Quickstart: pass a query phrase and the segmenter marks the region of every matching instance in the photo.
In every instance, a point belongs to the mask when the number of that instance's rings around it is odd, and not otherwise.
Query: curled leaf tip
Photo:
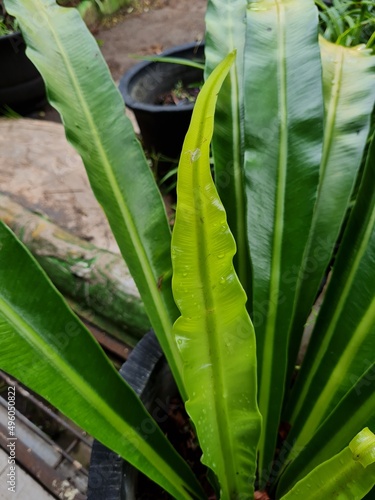
[[[375,436],[373,432],[367,427],[360,432],[355,436],[349,444],[349,447],[353,455],[353,459],[361,464],[365,468],[375,462]]]

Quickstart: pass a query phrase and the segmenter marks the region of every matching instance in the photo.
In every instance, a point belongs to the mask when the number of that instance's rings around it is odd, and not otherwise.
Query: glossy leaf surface
[[[194,109],[191,125],[185,140],[178,171],[176,219],[172,237],[173,293],[181,314],[174,326],[174,332],[184,364],[184,377],[189,398],[185,406],[193,420],[203,452],[202,461],[215,472],[219,480],[223,499],[239,498],[244,491],[251,499],[256,462],[256,452],[260,429],[260,419],[256,399],[256,348],[253,328],[245,306],[246,296],[234,271],[233,258],[236,249],[234,240],[227,223],[225,211],[217,193],[210,171],[209,150],[212,135],[216,96],[234,58],[233,52],[213,71],[200,93]]]
[[[314,432],[308,444],[304,447],[298,448],[294,447],[292,455],[288,457],[288,466],[282,473],[278,485],[277,492],[282,494],[289,490],[299,480],[304,477],[320,464],[341,451],[350,440],[352,436],[358,433],[365,426],[375,430],[375,393],[373,387],[375,376],[375,364],[374,362],[361,377],[351,375],[351,381],[354,385],[321,425],[318,430]],[[288,438],[280,455],[283,459],[292,447],[291,442]]]
[[[4,224],[0,222],[0,368],[18,379],[46,399],[90,434],[119,454],[165,488],[174,498],[191,499],[189,492],[200,497],[200,489],[190,469],[169,443],[131,388],[127,385],[115,370],[92,335],[71,311],[45,274],[30,254]]]
[[[260,445],[260,457],[259,468],[263,487],[272,466],[285,383],[288,348],[288,335],[295,297],[296,284],[311,223],[318,183],[323,133],[323,104],[320,55],[317,37],[317,10],[310,0],[290,0],[286,1],[262,0],[249,3],[247,11],[247,43],[245,53],[245,123],[246,141],[245,164],[248,211],[248,233],[253,274],[253,320],[257,338],[260,411],[264,420]]]
[[[349,203],[356,177],[362,158],[369,130],[370,120],[375,98],[375,58],[364,46],[349,48],[334,44],[320,38],[320,45],[322,58],[325,113],[325,123],[322,161],[320,167],[320,179],[319,188],[312,226],[297,287],[297,297],[290,339],[290,373],[292,373],[305,322],[308,316],[322,280],[330,262]]]
[[[334,267],[331,279],[315,325],[311,341],[292,396],[290,421],[292,425],[291,439],[295,440],[295,445],[300,447],[305,445],[319,426],[353,385],[353,376],[360,378],[374,362],[375,336],[375,267],[374,262],[375,244],[375,142],[373,139],[369,152],[366,166],[356,203],[353,209]]]
[[[112,230],[144,302],[148,315],[183,395],[184,391],[179,374],[179,356],[171,336],[172,325],[178,314],[171,293],[170,233],[162,199],[129,119],[125,116],[123,100],[113,81],[95,40],[90,34],[76,10],[59,7],[54,0],[6,0],[5,4],[9,13],[16,16],[28,47],[27,54],[40,71],[46,83],[49,101],[61,113],[67,137],[83,159],[94,194],[105,211]]]
[[[296,484],[290,492],[283,496],[281,500],[319,500],[323,498],[329,499],[337,498],[341,500],[361,500],[371,489],[375,483],[375,436],[367,427],[352,439],[348,446],[338,454],[317,467],[307,476]]]
[[[246,26],[244,22],[247,4],[246,0],[209,0],[206,13],[206,36],[205,41],[206,75],[210,74],[213,69],[229,52],[235,49],[237,53],[236,59],[224,83],[218,98],[215,115],[215,126],[212,144],[212,151],[214,160],[215,182],[220,197],[226,210],[229,226],[237,243],[237,252],[234,258],[235,267],[240,280],[249,298],[251,294],[251,270],[246,225],[246,205],[244,185],[243,159],[244,155],[243,123],[243,81],[244,77],[243,58],[245,43]]]

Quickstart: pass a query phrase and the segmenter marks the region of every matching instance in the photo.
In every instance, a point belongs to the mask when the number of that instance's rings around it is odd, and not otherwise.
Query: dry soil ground
[[[94,34],[102,43],[102,51],[114,78],[118,79],[135,61],[129,57],[130,53],[140,55],[158,53],[172,46],[192,41],[202,40],[204,33],[204,14],[206,6],[206,0],[160,0],[154,2],[154,6],[140,14],[132,14],[122,17],[118,23],[108,29],[107,23]]]
[[[117,251],[117,247],[101,209],[94,198],[87,182],[87,177],[80,158],[67,143],[60,123],[50,123],[50,121],[60,122],[59,114],[48,105],[41,116],[36,113],[33,118],[43,118],[43,121],[0,119],[0,191],[26,207],[46,215],[62,227],[81,237],[89,240],[102,247]],[[127,69],[138,62],[130,54],[154,54],[175,45],[202,39],[204,32],[204,14],[207,0],[135,0],[135,8],[124,10],[100,26],[94,27],[93,34],[100,41],[103,54],[116,82]]]
[[[204,17],[207,0],[135,0],[133,8],[125,8],[117,14],[107,19],[99,26],[93,27],[92,31],[95,37],[99,41],[103,55],[114,79],[117,83],[120,78],[130,67],[139,62],[133,55],[143,55],[158,54],[164,50],[179,44],[202,40],[204,36]],[[59,121],[59,117],[55,111],[48,107],[45,111],[45,118],[54,121]]]

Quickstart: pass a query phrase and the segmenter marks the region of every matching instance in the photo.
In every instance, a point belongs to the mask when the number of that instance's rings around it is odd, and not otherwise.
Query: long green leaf
[[[289,356],[290,364],[289,373],[292,373],[305,323],[334,250],[347,209],[357,173],[361,162],[369,130],[371,114],[375,98],[375,57],[371,56],[371,51],[361,47],[348,48],[333,44],[321,38],[320,44],[323,68],[323,81],[325,112],[325,124],[322,162],[320,168],[320,179],[318,195],[309,241],[305,251],[303,267],[299,273],[297,288],[297,297],[291,331]]]
[[[246,226],[246,214],[243,165],[244,150],[243,127],[243,78],[243,57],[245,42],[246,27],[245,23],[247,0],[209,0],[206,13],[206,36],[205,45],[206,67],[206,75],[210,74],[213,69],[229,52],[235,49],[237,53],[236,61],[232,67],[219,95],[215,115],[215,126],[212,145],[215,173],[215,183],[227,214],[229,226],[236,241],[237,252],[234,258],[235,267],[240,280],[249,298],[251,294],[251,271]],[[247,305],[251,307],[251,300]]]
[[[341,500],[361,500],[371,489],[375,483],[375,436],[367,427],[352,439],[347,447],[338,454],[317,467],[307,476],[296,484],[291,491],[281,498],[281,500],[314,500],[339,498]]]
[[[375,140],[373,140],[369,152],[366,166],[356,203],[351,215],[334,267],[333,273],[313,333],[309,347],[292,395],[290,415],[292,427],[291,438],[295,440],[295,446],[302,447],[307,443],[320,424],[353,385],[352,374],[360,376],[374,363],[375,333],[375,268],[374,264],[375,244]]]
[[[170,232],[162,200],[140,145],[136,138],[131,124],[124,112],[124,103],[116,88],[96,42],[87,29],[77,11],[59,7],[54,0],[6,0],[5,4],[9,13],[16,16],[28,47],[27,54],[40,71],[46,83],[50,102],[61,114],[68,139],[81,155],[94,193],[105,212],[120,248],[141,295],[151,322],[181,391],[184,396],[183,384],[180,377],[179,356],[171,335],[172,325],[177,316],[177,310],[173,300],[170,284],[171,272],[170,245]]]
[[[288,334],[295,296],[296,284],[311,223],[318,182],[323,132],[323,105],[320,55],[317,36],[318,15],[314,5],[310,0],[262,0],[249,3],[247,14],[247,44],[245,54],[245,114],[246,142],[245,163],[248,210],[248,231],[253,272],[253,320],[257,338],[260,410],[264,420],[260,445],[260,468],[261,485],[264,486],[271,467],[275,447],[284,390],[288,348]]]
[[[30,254],[1,221],[0,226],[0,368],[19,379],[33,390],[40,394],[90,434],[118,453],[161,485],[176,498],[188,499],[195,495],[201,498],[200,489],[190,469],[168,442],[131,388],[122,380],[90,333],[71,311],[45,274]]]
[[[138,59],[143,61],[160,62],[166,63],[175,64],[191,67],[202,70],[204,70],[204,63],[189,59],[177,57],[162,56],[158,56],[150,55],[152,56],[138,55],[134,55],[133,58]]]
[[[254,331],[245,307],[246,297],[235,273],[232,260],[235,252],[235,243],[228,227],[225,211],[218,195],[210,173],[209,150],[213,129],[213,122],[216,96],[234,58],[233,52],[212,72],[201,92],[195,105],[191,125],[185,140],[178,171],[176,220],[172,238],[173,292],[182,316],[174,324],[174,331],[184,364],[184,376],[189,398],[186,407],[194,422],[203,452],[203,460],[216,474],[219,480],[223,499],[239,498],[246,491],[246,497],[251,498],[255,471],[257,443],[260,431],[260,419],[256,399],[256,354]]]
[[[375,363],[373,363],[365,373],[359,377],[355,374],[351,374],[351,381],[354,385],[321,425],[317,431],[313,433],[312,438],[306,446],[299,449],[294,447],[292,454],[287,460],[287,467],[282,473],[277,487],[278,497],[293,487],[295,483],[307,475],[317,466],[342,450],[353,436],[359,432],[364,427],[375,428],[375,394],[373,384],[375,377]],[[284,448],[280,451],[279,464],[287,455],[289,450],[293,448],[291,439],[287,438]]]

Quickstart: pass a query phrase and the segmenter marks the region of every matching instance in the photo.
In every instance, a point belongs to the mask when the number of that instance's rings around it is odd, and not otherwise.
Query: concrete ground
[[[16,488],[15,492],[8,490],[9,485],[7,483],[9,471],[8,456],[5,451],[0,448],[0,500],[52,500],[53,498],[51,495],[20,467],[16,465]]]
[[[200,41],[204,38],[204,16],[207,0],[164,0],[158,2],[159,8],[136,15],[125,16],[118,24],[109,28],[104,27],[95,32],[95,37],[100,40],[102,52],[115,80],[119,79],[123,73],[138,61],[134,60],[131,55],[157,54],[173,46],[189,42]]]

